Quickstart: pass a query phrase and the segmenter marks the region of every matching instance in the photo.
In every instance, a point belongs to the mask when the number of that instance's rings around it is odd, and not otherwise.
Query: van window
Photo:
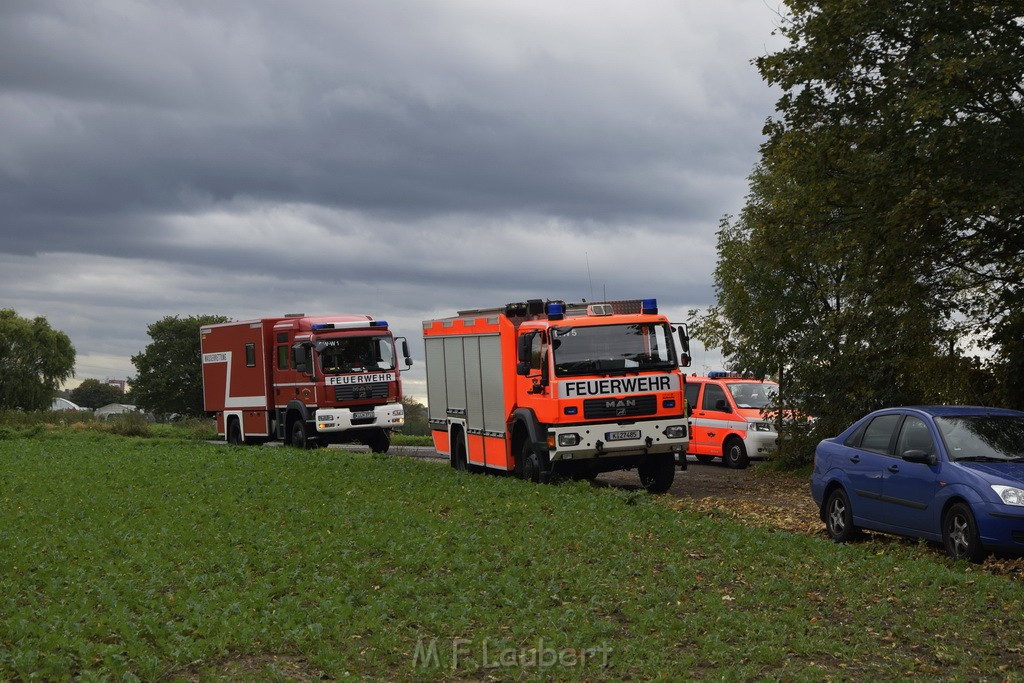
[[[723,408],[720,402],[724,403],[725,408],[729,405],[726,399],[726,395],[724,389],[720,386],[716,384],[705,384],[702,410],[721,411]]]
[[[698,397],[701,384],[697,383],[687,383],[685,386],[685,398],[689,408],[691,411],[695,409],[698,404]]]

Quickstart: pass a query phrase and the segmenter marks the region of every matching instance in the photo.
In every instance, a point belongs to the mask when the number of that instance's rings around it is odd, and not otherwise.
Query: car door
[[[869,522],[873,525],[884,524],[882,500],[883,472],[892,462],[894,438],[902,419],[901,414],[884,414],[876,417],[866,424],[863,430],[858,430],[845,444],[842,450],[841,461],[837,464],[846,474],[851,487],[850,495],[853,512],[858,523]]]
[[[907,451],[922,451],[934,457],[937,453],[935,439],[926,421],[917,416],[907,415],[901,425],[891,462],[884,468],[882,492],[883,518],[887,524],[902,532],[939,532],[934,526],[933,502],[941,487],[939,480],[939,464],[931,465],[924,463],[906,461],[902,457]]]

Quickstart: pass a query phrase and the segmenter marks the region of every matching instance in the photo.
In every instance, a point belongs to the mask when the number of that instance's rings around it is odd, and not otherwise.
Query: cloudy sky
[[[777,94],[761,81],[749,60],[780,48],[778,6],[773,0],[519,0],[493,3],[480,0],[90,0],[2,0],[0,18],[0,305],[26,317],[42,316],[70,337],[77,351],[76,380],[131,377],[136,371],[129,360],[149,343],[146,326],[168,315],[221,314],[238,320],[289,313],[365,313],[385,319],[410,340],[417,366],[406,377],[406,391],[424,401],[422,320],[529,298],[580,299],[656,297],[675,322],[714,301],[715,230],[722,216],[739,212]],[[721,364],[717,352],[696,350],[695,369]]]

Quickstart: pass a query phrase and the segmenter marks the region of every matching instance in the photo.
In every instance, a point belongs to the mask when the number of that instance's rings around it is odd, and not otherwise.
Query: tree
[[[175,413],[197,417],[203,414],[202,379],[202,369],[200,343],[200,328],[206,325],[227,322],[228,318],[212,315],[202,315],[183,318],[168,316],[148,326],[147,330],[152,342],[139,354],[130,358],[138,371],[138,376],[129,380],[132,387],[132,396],[138,406],[153,413],[166,415]]]
[[[718,302],[694,327],[699,339],[720,344],[734,366],[781,375],[783,395],[826,418],[819,423],[827,433],[878,405],[907,402],[976,400],[970,393],[987,385],[977,361],[961,354],[973,339],[990,346],[1001,364],[1021,367],[1024,290],[1024,174],[1019,172],[1024,156],[1024,2],[991,3],[969,0],[908,2],[825,0],[784,0],[789,10],[780,28],[790,46],[755,61],[766,82],[782,87],[777,119],[767,122],[760,163],[752,175],[750,194],[738,220],[725,219],[719,234],[719,262],[715,275]]]
[[[63,382],[73,376],[76,354],[69,338],[62,332],[52,329],[45,318],[40,317],[30,320],[18,316],[14,310],[3,308],[0,312],[0,409],[22,408],[26,410],[45,409],[49,407]]]
[[[405,417],[405,424],[402,430],[404,434],[421,436],[422,435],[430,435],[430,430],[427,415],[427,407],[411,398],[405,397],[402,401]]]
[[[118,388],[95,379],[84,379],[81,384],[70,392],[69,400],[84,408],[95,409],[111,403],[123,402],[124,396]]]

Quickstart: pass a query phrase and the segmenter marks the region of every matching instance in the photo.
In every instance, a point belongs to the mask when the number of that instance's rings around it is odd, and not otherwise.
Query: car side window
[[[702,408],[703,410],[718,411],[724,410],[720,402],[728,406],[725,394],[725,390],[720,386],[713,384],[705,384],[704,394]]]
[[[689,408],[692,411],[697,406],[698,396],[700,388],[700,384],[696,383],[689,383],[685,385],[685,398]]]
[[[892,436],[902,416],[898,415],[882,415],[874,419],[867,425],[862,438],[860,447],[864,450],[889,455]]]
[[[935,445],[926,423],[918,417],[908,416],[903,423],[897,443],[896,454],[901,456],[908,451],[913,450],[922,451],[929,455],[937,454]]]

